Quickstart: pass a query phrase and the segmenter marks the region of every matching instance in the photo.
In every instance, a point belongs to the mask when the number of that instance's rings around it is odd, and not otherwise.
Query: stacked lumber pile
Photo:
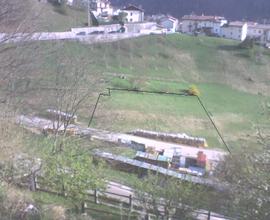
[[[141,137],[150,138],[148,139],[153,139],[161,141],[174,143],[191,146],[198,147],[203,147],[203,148],[208,146],[205,138],[197,137],[193,137],[188,135],[184,133],[183,134],[175,133],[166,133],[150,131],[142,130],[138,129],[129,133],[130,134]]]

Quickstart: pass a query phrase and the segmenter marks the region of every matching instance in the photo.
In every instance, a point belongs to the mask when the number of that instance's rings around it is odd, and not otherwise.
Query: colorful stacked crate
[[[198,152],[197,163],[198,167],[205,168],[206,168],[207,156],[201,151]]]

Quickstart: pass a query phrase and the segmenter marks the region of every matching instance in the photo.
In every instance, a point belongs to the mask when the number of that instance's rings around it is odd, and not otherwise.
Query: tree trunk
[[[35,190],[36,192],[36,184],[35,177],[35,173],[31,173],[31,175],[29,177],[29,190],[34,192]]]
[[[85,214],[85,202],[82,202],[81,205],[81,213],[84,214]]]

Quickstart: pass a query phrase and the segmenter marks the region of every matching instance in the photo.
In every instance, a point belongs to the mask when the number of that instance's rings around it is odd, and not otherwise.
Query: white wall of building
[[[172,32],[176,32],[178,29],[178,20],[171,19],[167,18],[169,19],[163,19],[160,23],[161,26],[167,29],[167,31]]]
[[[226,21],[228,20],[222,20],[218,21],[199,21],[198,24],[198,28],[211,28],[212,35],[213,34],[217,34],[215,35],[221,36],[221,27],[228,22]]]
[[[144,33],[148,32],[144,30],[149,30],[149,34],[150,33],[156,30],[157,30],[157,23],[153,22],[147,22],[143,23],[131,23],[125,24],[126,32],[127,33]],[[119,30],[121,27],[121,25],[119,24],[114,24],[110,25],[103,25],[96,27],[91,27],[77,28],[73,28],[72,27],[71,32],[75,34],[75,35],[80,33],[83,32],[87,35],[93,32],[98,31],[104,31],[105,34],[110,32]]]
[[[97,4],[97,12],[98,14],[107,13],[109,15],[113,15],[113,9],[110,4],[111,3],[106,2],[101,0],[102,1],[98,1]]]
[[[127,18],[126,16],[127,22],[131,23],[138,22],[143,22],[144,20],[144,13],[143,11],[133,10],[135,11],[131,10],[122,10],[122,12],[127,13]]]
[[[182,32],[185,33],[190,34],[195,33],[193,32],[197,29],[198,25],[197,21],[191,20],[183,20],[182,23]]]
[[[237,40],[243,41],[245,40],[247,36],[248,28],[247,23],[245,23],[241,26],[240,24],[239,26],[233,25],[229,25],[221,28],[221,36],[225,38]]]
[[[262,36],[264,32],[264,30],[258,27],[248,27],[248,31],[247,36],[253,38],[257,38]]]
[[[99,17],[104,17],[104,18],[114,15],[114,8],[112,7],[110,2],[105,0],[98,0],[95,2],[93,2],[92,9],[93,14],[98,18]]]
[[[153,22],[148,22],[144,23],[129,23],[125,24],[126,32],[129,33],[147,33],[147,31],[148,29],[150,34],[152,32],[156,30],[157,30],[157,23]]]
[[[265,37],[267,42],[270,42],[270,30],[267,30],[265,34],[266,36]]]
[[[270,29],[270,25],[266,25],[257,24],[253,25],[248,25],[248,37],[257,40],[259,43],[264,44],[268,43],[270,40],[269,35]]]
[[[225,20],[216,21],[212,20],[214,21],[207,20],[203,21],[197,20],[199,21],[191,20],[183,20],[182,25],[182,32],[185,33],[189,33],[189,34],[193,33],[199,28],[210,28],[212,33],[213,34],[217,34],[215,35],[221,36],[221,27],[228,22],[226,21],[228,20],[223,19]]]
[[[73,5],[73,0],[67,0],[67,4],[71,6]]]

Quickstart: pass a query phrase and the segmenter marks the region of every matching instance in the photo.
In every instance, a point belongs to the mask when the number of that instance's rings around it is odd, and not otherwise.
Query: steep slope
[[[9,16],[0,16],[0,32],[18,32],[45,31],[68,31],[72,27],[81,26],[85,26],[87,22],[87,14],[85,11],[72,8],[68,7],[60,7],[54,6],[50,4],[41,2],[36,0],[10,0],[7,7]],[[0,6],[5,5],[5,0],[0,3]],[[1,7],[0,13],[4,10]]]
[[[196,84],[202,93],[201,97],[218,126],[225,135],[228,142],[235,146],[255,142],[256,127],[261,126],[266,127],[265,120],[266,116],[262,114],[269,101],[270,81],[270,56],[269,51],[263,48],[256,47],[250,50],[239,49],[237,46],[238,42],[217,38],[197,37],[176,34],[164,36],[149,36],[136,39],[103,44],[87,45],[76,42],[44,42],[35,44],[23,53],[29,60],[27,75],[18,85],[23,90],[26,84],[27,91],[20,93],[24,101],[26,113],[44,111],[57,105],[57,88],[65,88],[69,91],[76,91],[73,84],[78,73],[80,77],[80,86],[77,91],[88,91],[90,96],[82,103],[82,107],[78,112],[79,118],[88,123],[89,117],[94,106],[99,92],[105,92],[107,87],[136,88],[154,91],[178,92],[182,89],[186,89],[192,84]],[[124,93],[113,93],[112,97],[102,97],[93,122],[93,127],[117,131],[128,131],[139,128],[160,131],[185,132],[189,134],[206,137],[210,146],[218,147],[223,145],[218,140],[217,135],[198,103],[195,99],[148,95],[143,95]]]

